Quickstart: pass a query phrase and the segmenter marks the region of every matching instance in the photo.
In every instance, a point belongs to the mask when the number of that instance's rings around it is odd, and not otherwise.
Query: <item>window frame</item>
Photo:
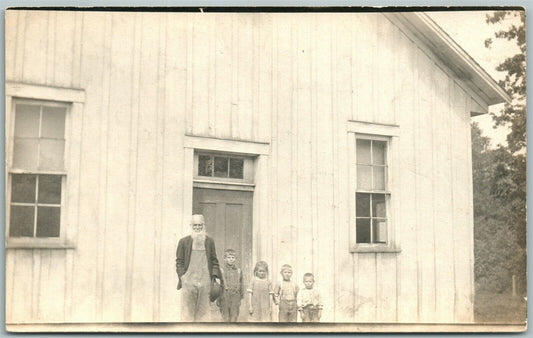
[[[254,166],[254,157],[244,155],[239,153],[215,151],[207,151],[199,150],[194,152],[193,173],[193,179],[196,184],[201,183],[210,184],[208,183],[217,184],[222,184],[253,188],[254,184],[255,171]],[[229,159],[239,159],[243,160],[243,178],[237,178],[210,176],[201,176],[198,174],[199,156],[223,157],[228,158],[228,167],[229,165]]]
[[[5,178],[6,186],[5,190],[6,194],[5,207],[6,212],[5,241],[6,249],[37,249],[41,248],[58,249],[71,249],[75,248],[73,241],[68,238],[68,228],[72,226],[69,222],[70,211],[68,197],[71,181],[67,178],[72,159],[69,158],[71,143],[70,139],[75,133],[71,130],[72,114],[80,112],[85,99],[85,91],[77,88],[63,88],[13,82],[6,82],[6,149],[6,165]],[[65,144],[63,154],[63,170],[52,171],[44,170],[31,170],[23,168],[15,168],[13,164],[15,133],[15,121],[16,107],[19,103],[45,106],[60,107],[66,107],[64,133]],[[61,176],[60,232],[59,237],[10,237],[11,187],[13,174],[55,175]],[[76,132],[80,134],[81,130]]]
[[[397,238],[397,199],[394,198],[394,193],[398,194],[398,190],[395,185],[396,174],[395,174],[398,164],[396,147],[399,134],[399,126],[395,125],[375,124],[364,122],[352,121],[348,121],[347,130],[348,138],[349,164],[349,175],[350,197],[349,205],[350,213],[349,226],[350,224],[350,252],[355,253],[397,253],[401,252]],[[386,227],[387,239],[385,243],[357,243],[356,230],[357,215],[356,210],[356,195],[358,192],[362,193],[377,194],[381,194],[385,195],[386,210]],[[386,142],[386,157],[385,190],[373,191],[358,189],[357,184],[357,139],[364,139],[374,141],[382,141]]]
[[[360,243],[357,242],[357,230],[355,236],[356,245],[362,248],[367,246],[372,247],[387,246],[390,241],[390,204],[391,194],[389,186],[389,166],[390,160],[389,156],[390,138],[388,137],[372,135],[356,134],[355,140],[356,144],[358,140],[378,141],[386,143],[385,152],[385,165],[384,180],[385,190],[378,190],[370,189],[372,190],[359,189],[356,182],[355,194],[357,202],[357,193],[363,193],[372,195],[375,194],[383,195],[385,197],[386,213],[386,218],[385,216],[387,227],[386,232],[387,234],[385,243],[380,242]],[[370,204],[370,226],[371,240],[372,238],[372,225],[373,217],[371,217],[372,204]],[[356,160],[356,164],[355,174],[357,180],[358,170],[358,162]],[[357,219],[362,217],[357,215],[357,210],[355,214],[356,222],[355,228],[357,229]],[[374,167],[374,162],[369,165],[373,169]],[[373,179],[373,171],[371,169],[372,177]],[[372,150],[370,150],[371,155],[372,157]],[[357,152],[356,154],[356,158],[357,160]]]

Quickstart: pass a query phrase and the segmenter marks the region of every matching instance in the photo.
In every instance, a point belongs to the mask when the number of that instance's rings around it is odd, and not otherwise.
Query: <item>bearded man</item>
[[[191,224],[191,235],[181,238],[178,244],[176,255],[176,271],[179,277],[178,290],[182,289],[183,294],[182,301],[182,321],[195,322],[202,322],[209,321],[210,307],[209,293],[212,281],[214,280],[220,283],[221,274],[218,261],[214,242],[212,238],[206,235],[204,215],[192,215]]]

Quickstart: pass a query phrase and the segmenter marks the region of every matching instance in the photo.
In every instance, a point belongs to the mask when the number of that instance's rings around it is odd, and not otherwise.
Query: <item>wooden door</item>
[[[206,222],[206,230],[208,235],[214,239],[218,258],[221,266],[224,264],[223,258],[224,251],[229,248],[234,249],[237,253],[237,264],[242,270],[245,290],[247,288],[252,272],[252,239],[253,192],[247,191],[221,190],[216,189],[194,188],[193,195],[193,213],[198,214],[203,214]]]

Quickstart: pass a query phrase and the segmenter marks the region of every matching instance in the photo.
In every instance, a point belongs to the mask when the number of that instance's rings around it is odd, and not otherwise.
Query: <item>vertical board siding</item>
[[[258,120],[256,124],[258,125],[258,137],[257,141],[270,142],[272,125],[273,93],[273,31],[272,16],[261,14],[255,22],[259,30],[257,64],[259,75],[257,86],[258,88],[257,96],[258,106]]]
[[[395,66],[395,53],[397,49],[395,32],[397,28],[390,23],[382,14],[378,18],[378,28],[377,32],[378,36],[378,58],[377,68],[378,80],[376,97],[384,98],[377,100],[378,106],[377,113],[374,119],[375,122],[392,124],[396,124],[396,107],[395,103],[398,95],[395,86],[396,71]],[[396,279],[397,270],[396,272],[397,255],[383,254],[377,254],[376,268],[377,272],[377,300],[376,304],[377,308],[377,321],[386,322],[392,322],[396,321],[396,304],[397,300]],[[392,163],[391,171],[396,163]],[[391,218],[397,215],[391,214]],[[391,145],[392,150],[395,145]],[[391,206],[395,205],[391,201]]]
[[[394,103],[396,99],[396,95],[394,85],[394,79],[396,75],[394,69],[394,64],[396,49],[394,38],[394,33],[396,29],[383,15],[378,15],[377,20],[377,30],[376,34],[377,42],[376,58],[374,62],[376,81],[375,85],[374,97],[381,99],[375,100],[377,107],[374,114],[373,122],[395,124],[395,114]]]
[[[233,129],[238,129],[238,138],[245,140],[252,140],[253,134],[253,115],[252,104],[253,90],[254,86],[252,82],[253,76],[253,69],[254,65],[253,60],[253,23],[252,18],[248,15],[239,14],[236,19],[239,29],[237,49],[238,53],[238,57],[235,61],[237,65],[237,103],[237,113],[239,126]]]
[[[295,158],[296,179],[297,193],[295,197],[296,206],[298,211],[296,217],[296,237],[298,241],[298,249],[295,254],[297,259],[294,263],[300,272],[295,278],[295,282],[301,283],[303,273],[309,272],[313,273],[313,238],[312,215],[305,211],[310,209],[312,205],[312,168],[310,164],[312,153],[312,137],[311,106],[312,86],[310,69],[311,65],[311,56],[315,51],[311,48],[312,30],[312,17],[304,17],[295,30],[295,60],[294,70],[296,79],[295,96],[296,119],[297,127],[293,129],[297,137],[297,152]]]
[[[15,250],[6,250],[5,263],[5,319],[6,323],[10,323],[14,322],[14,311],[13,307],[14,303],[14,289],[16,284],[15,281],[15,260],[16,254]]]
[[[167,29],[168,23],[166,14],[160,21],[159,37],[158,62],[157,73],[158,79],[157,90],[158,88],[157,107],[157,113],[156,117],[157,121],[156,138],[156,162],[163,164],[157,166],[156,177],[156,192],[154,200],[155,223],[154,228],[154,236],[155,240],[154,247],[154,270],[153,268],[154,284],[153,294],[154,300],[154,307],[152,317],[152,321],[156,322],[160,320],[161,310],[160,296],[161,288],[161,271],[162,237],[163,196],[164,166],[164,159],[163,155],[165,150],[164,135],[166,131],[166,108],[165,104],[166,96],[165,88],[166,60]],[[164,255],[172,255],[172,251],[166,251]]]
[[[299,183],[300,179],[298,173],[298,156],[300,144],[299,139],[300,130],[299,126],[301,121],[298,115],[300,111],[298,104],[298,72],[297,63],[298,25],[294,24],[290,32],[290,37],[291,53],[290,58],[291,62],[290,66],[291,76],[291,113],[290,115],[291,119],[290,123],[291,131],[291,147],[290,151],[292,155],[290,167],[291,181],[291,206],[292,210],[290,216],[291,231],[290,236],[292,243],[299,243],[298,228],[299,230],[298,217],[301,210],[298,204],[299,192]],[[302,267],[298,264],[299,260],[299,254],[305,254],[301,250],[297,250],[297,246],[291,243],[291,258],[290,263],[293,267],[295,276],[301,275],[301,271]]]
[[[17,15],[16,28],[16,41],[14,54],[15,56],[14,64],[13,80],[23,81],[24,57],[26,46],[26,27],[28,12],[21,12]]]
[[[51,12],[31,11],[27,11],[24,22],[24,39],[20,41],[24,48],[22,66],[22,81],[29,83],[34,83],[43,84],[47,83],[46,79],[47,71],[47,61],[49,53],[49,46],[54,42],[48,40],[48,18]]]
[[[215,91],[214,95],[215,101],[214,114],[213,119],[215,123],[215,136],[221,138],[231,138],[231,133],[232,86],[227,84],[229,80],[231,84],[233,64],[232,51],[233,49],[232,20],[228,20],[228,15],[222,15],[215,18],[215,49],[214,53]]]
[[[157,142],[156,138],[158,125],[157,116],[158,102],[158,74],[159,60],[158,56],[160,47],[159,34],[161,27],[161,21],[158,15],[145,13],[142,17],[143,23],[141,34],[142,43],[140,63],[140,90],[138,130],[137,169],[137,188],[143,190],[136,193],[136,224],[134,229],[135,237],[133,244],[132,294],[131,301],[131,321],[152,321],[154,301],[153,293],[154,283],[153,268],[155,235],[154,237],[155,217],[154,208],[156,200],[156,191],[154,181],[156,177],[159,160],[157,156]]]
[[[53,63],[53,76],[46,79],[57,86],[64,87],[73,87],[73,70],[75,53],[73,53],[75,39],[74,34],[76,34],[76,15],[73,13],[58,11],[60,12],[55,12],[54,30],[55,30],[54,38],[55,52],[52,57]]]
[[[134,24],[134,28],[132,32],[134,38],[131,55],[132,61],[132,69],[131,94],[130,102],[131,110],[129,148],[129,158],[128,162],[129,172],[128,182],[129,190],[127,208],[128,206],[128,219],[125,239],[126,243],[126,253],[123,260],[126,270],[124,278],[125,282],[123,315],[125,321],[131,321],[132,289],[133,283],[132,279],[134,254],[135,228],[137,223],[136,214],[136,196],[133,192],[137,192],[137,175],[138,169],[137,152],[139,141],[138,135],[139,133],[138,123],[140,112],[140,70],[141,66],[140,63],[142,48],[142,41],[140,38],[143,26],[142,20],[139,14],[133,16]]]
[[[81,61],[82,57],[81,53],[82,49],[82,32],[84,24],[83,19],[83,12],[75,12],[75,25],[72,31],[73,35],[74,42],[72,46],[73,59],[72,62],[72,86],[75,88],[81,88],[80,83]]]
[[[56,22],[56,12],[48,12],[48,17],[46,31],[47,36],[45,40],[47,44],[45,57],[46,64],[45,73],[46,71],[45,78],[46,84],[48,85],[54,82],[55,72],[55,62],[54,64],[56,42],[55,38],[56,34],[55,26]]]
[[[186,51],[183,43],[186,39],[186,26],[183,22],[175,19],[176,14],[169,13],[167,17],[166,38],[166,74],[165,81],[165,120],[163,138],[163,177],[161,230],[160,281],[160,321],[171,322],[179,318],[178,302],[176,289],[177,279],[175,268],[175,252],[180,226],[180,219],[176,216],[182,214],[182,176],[176,168],[180,168],[184,161],[183,153],[176,150],[183,148],[183,135],[185,131],[182,118],[185,114],[186,106],[185,91],[186,81]]]
[[[317,210],[318,192],[317,176],[314,172],[313,168],[317,168],[318,158],[317,144],[318,140],[318,116],[319,116],[317,95],[318,85],[318,43],[317,39],[318,33],[318,29],[317,24],[318,20],[316,15],[311,17],[312,23],[312,36],[311,47],[313,52],[311,56],[311,125],[311,156],[310,160],[311,170],[311,210]],[[318,248],[318,219],[317,212],[313,212],[311,220],[312,238],[312,251],[316,254],[311,257],[313,271],[317,268]]]
[[[286,264],[290,264],[292,260],[291,254],[292,242],[292,222],[291,215],[292,211],[291,198],[292,189],[286,189],[291,186],[292,173],[291,166],[292,162],[291,141],[293,130],[291,127],[291,120],[292,114],[291,109],[292,89],[291,54],[291,22],[284,20],[286,24],[278,24],[277,36],[273,37],[277,40],[277,83],[275,96],[277,96],[277,122],[274,126],[273,134],[277,137],[272,141],[277,144],[276,161],[286,169],[280,170],[281,166],[273,169],[277,171],[277,180],[274,184],[278,186],[277,208],[278,212],[277,218],[278,228],[278,265]],[[278,269],[272,271],[273,279],[276,280],[279,278],[279,266]],[[282,18],[277,18],[280,22]]]
[[[334,134],[338,149],[335,153],[334,162],[336,166],[335,174],[335,185],[336,189],[335,196],[335,224],[333,228],[335,245],[334,270],[334,289],[333,293],[334,321],[348,322],[353,320],[353,303],[349,300],[353,300],[353,267],[352,256],[349,252],[349,239],[350,209],[348,204],[351,200],[349,172],[349,166],[355,165],[350,160],[348,142],[348,136],[342,132],[345,128],[346,121],[352,118],[353,101],[353,89],[352,85],[355,71],[354,66],[353,39],[348,38],[355,34],[354,24],[352,25],[350,15],[345,15],[337,27],[337,36],[342,38],[336,38],[336,58],[335,103],[334,113],[336,130]]]
[[[12,323],[23,323],[32,322],[38,320],[36,314],[36,310],[33,305],[37,301],[33,299],[37,296],[35,292],[40,290],[38,289],[33,289],[33,281],[39,277],[34,274],[34,266],[40,268],[39,264],[33,260],[33,250],[20,250],[14,249],[13,252],[14,257],[13,264],[13,273],[14,278],[11,291],[12,297],[11,309]]]
[[[16,68],[15,66],[17,47],[17,43],[19,43],[20,36],[18,36],[18,29],[19,15],[23,12],[19,11],[8,11],[5,16],[5,79],[8,81],[14,79],[14,72]]]
[[[333,235],[334,220],[333,205],[334,198],[333,193],[334,184],[333,177],[333,107],[334,75],[332,69],[335,64],[333,59],[335,26],[326,16],[318,14],[318,19],[316,52],[318,65],[317,74],[317,112],[318,134],[316,139],[317,143],[313,144],[317,149],[317,166],[313,168],[317,179],[317,188],[318,192],[317,199],[317,251],[312,252],[317,263],[314,268],[323,288],[334,284],[334,267],[330,262],[334,256]],[[323,296],[324,308],[333,309],[333,301],[331,292],[326,292]],[[324,312],[323,321],[332,321],[332,311]]]
[[[108,207],[108,199],[112,201],[112,196],[108,196],[109,172],[113,168],[108,168],[109,154],[109,134],[110,108],[112,56],[112,34],[104,34],[102,67],[103,71],[100,84],[102,91],[99,114],[100,122],[100,136],[98,140],[99,153],[100,157],[99,162],[99,170],[101,177],[101,182],[98,194],[98,223],[97,230],[98,232],[96,258],[97,263],[96,276],[96,319],[101,321],[103,317],[104,287],[105,274],[106,252],[106,237],[108,228],[110,225],[107,213]],[[104,32],[113,32],[113,25],[112,16],[106,15],[100,24],[104,26]],[[107,257],[108,261],[111,258]]]
[[[65,265],[56,263],[64,261],[66,252],[61,250],[35,250],[40,257],[40,270],[38,284],[39,282],[38,305],[37,316],[41,322],[64,322],[64,294],[65,286],[64,281]]]
[[[452,184],[451,175],[451,154],[448,142],[450,131],[449,111],[450,107],[450,82],[448,76],[438,68],[434,67],[434,79],[435,93],[433,127],[434,135],[433,151],[434,155],[434,194],[433,198],[434,204],[435,239],[436,289],[436,320],[442,322],[449,323],[453,322],[453,302],[454,298],[453,263],[453,247],[454,237],[452,229],[453,221],[451,212],[452,206],[452,197],[449,188]]]
[[[455,243],[455,262],[455,321],[472,321],[472,301],[471,278],[470,273],[471,265],[472,243],[470,243],[472,229],[472,221],[468,209],[471,203],[468,199],[470,198],[468,190],[464,189],[470,182],[469,174],[471,174],[471,169],[467,163],[468,159],[468,148],[467,138],[469,129],[465,125],[465,120],[468,115],[466,102],[469,99],[463,89],[455,84],[454,89],[452,116],[452,154],[454,167],[453,178],[454,227]]]
[[[376,57],[375,53],[376,45],[377,14],[364,14],[359,17],[360,23],[357,25],[359,29],[359,33],[354,34],[354,57],[356,61],[356,66],[354,70],[354,80],[355,102],[358,102],[355,106],[353,119],[361,121],[372,122],[373,118],[374,108],[377,103],[374,99],[374,78],[376,63]]]
[[[69,139],[67,167],[68,173],[66,207],[68,212],[67,219],[66,238],[71,243],[77,243],[78,238],[80,213],[78,213],[80,202],[80,161],[74,159],[81,159],[82,154],[81,152],[82,142],[80,130],[83,130],[83,117],[84,113],[82,104],[77,103],[72,105],[68,127],[69,131]],[[64,311],[65,321],[71,321],[72,310],[73,288],[74,284],[73,281],[74,261],[75,252],[71,250],[66,251],[65,266],[65,309]],[[61,264],[61,262],[57,262],[54,264]]]
[[[421,285],[420,300],[420,321],[425,322],[430,322],[434,320],[435,306],[435,277],[433,215],[433,166],[432,155],[433,138],[432,115],[434,114],[432,104],[433,94],[431,90],[433,81],[432,70],[432,61],[419,49],[417,53],[418,75],[418,114],[419,124],[417,130],[418,135],[417,142],[417,171],[418,175],[417,196],[419,203],[417,210],[417,220],[419,239],[418,243],[420,266],[421,267],[419,285]]]
[[[132,115],[131,106],[132,89],[131,84],[133,80],[131,69],[133,60],[131,56],[134,42],[134,13],[122,14],[115,13],[112,17],[112,26],[110,46],[110,54],[112,68],[109,86],[110,90],[108,118],[108,122],[112,129],[107,151],[109,153],[108,158],[112,158],[113,165],[122,170],[115,170],[111,167],[107,166],[107,209],[106,218],[108,222],[104,240],[105,246],[104,251],[103,288],[102,317],[115,321],[123,320],[123,311],[116,311],[124,309],[125,293],[125,279],[116,276],[126,276],[126,267],[124,258],[127,254],[127,240],[117,241],[117,238],[124,238],[128,230],[128,194],[130,170],[133,168],[129,166],[129,144],[131,129],[131,119]],[[122,137],[112,137],[118,134]]]
[[[6,17],[6,80],[85,89],[86,101],[71,110],[68,156],[78,161],[67,161],[68,238],[76,244],[76,250],[8,250],[6,260],[6,322],[171,322],[179,320],[180,293],[176,291],[175,252],[178,239],[188,232],[188,221],[192,206],[184,196],[192,190],[192,149],[183,147],[184,134],[217,138],[270,142],[270,153],[256,159],[266,171],[257,171],[254,199],[254,259],[269,262],[271,280],[278,280],[281,264],[294,265],[294,281],[301,285],[303,273],[313,272],[324,299],[323,321],[358,322],[463,322],[472,320],[473,274],[473,234],[468,102],[472,98],[432,56],[418,47],[418,40],[377,13],[339,14],[246,14],[46,12],[12,11]],[[346,133],[346,120],[400,125],[400,135],[391,139],[395,163],[391,167],[395,190],[391,193],[395,239],[402,253],[350,253],[352,192],[355,182],[355,135]]]
[[[399,167],[403,168],[400,180],[400,187],[411,187],[399,190],[398,194],[393,194],[391,198],[398,198],[400,202],[399,220],[394,221],[399,231],[398,243],[403,251],[398,258],[400,271],[398,273],[399,282],[398,313],[398,322],[418,322],[418,264],[412,262],[418,262],[418,252],[417,247],[418,243],[416,215],[418,198],[416,192],[417,181],[416,164],[416,130],[417,126],[416,115],[411,112],[416,111],[417,104],[415,101],[417,89],[416,76],[416,45],[402,33],[398,37],[399,68],[397,76],[399,82],[398,89],[401,94],[399,98],[400,102],[398,114],[401,118],[401,122],[399,142],[400,158]]]
[[[84,12],[83,16],[84,26],[82,30],[82,41],[80,77],[80,86],[86,90],[86,101],[84,105],[84,111],[81,134],[82,139],[81,146],[79,194],[81,200],[78,207],[79,219],[78,230],[78,239],[74,253],[72,305],[72,322],[88,322],[96,320],[96,283],[97,267],[96,263],[98,230],[98,210],[99,198],[98,194],[101,187],[101,177],[98,169],[101,158],[99,150],[95,145],[99,144],[101,125],[100,117],[102,92],[101,87],[101,80],[103,76],[103,55],[100,51],[104,50],[104,40],[105,32],[103,23],[106,15],[102,13],[92,13]]]
[[[195,15],[192,21],[192,49],[191,53],[192,61],[191,69],[192,75],[192,111],[193,115],[192,126],[193,134],[209,136],[209,109],[208,105],[209,97],[209,73],[210,47],[209,40],[211,33],[210,24],[210,20],[206,20],[206,16],[201,16]]]

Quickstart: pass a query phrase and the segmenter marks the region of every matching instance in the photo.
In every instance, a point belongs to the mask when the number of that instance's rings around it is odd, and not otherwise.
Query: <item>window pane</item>
[[[42,123],[41,130],[41,137],[48,138],[53,138],[64,139],[65,127],[65,118],[66,108],[62,107],[43,107]]]
[[[370,217],[370,194],[362,193],[356,193],[356,217]]]
[[[11,202],[28,203],[35,203],[36,187],[36,175],[13,174],[11,182]]]
[[[9,237],[33,237],[34,216],[35,208],[32,206],[16,206],[12,205],[10,211],[10,226]]]
[[[31,170],[35,170],[37,167],[37,163],[38,139],[21,139],[15,138],[14,144],[13,166],[16,168]]]
[[[372,217],[375,217],[386,218],[386,210],[385,195],[383,194],[372,194]]]
[[[373,182],[374,186],[373,189],[376,190],[385,190],[385,167],[378,166],[376,167],[377,166],[373,167]]]
[[[371,166],[361,165],[357,165],[357,189],[364,190],[371,190],[372,188]]]
[[[61,176],[55,175],[39,175],[39,186],[38,201],[39,203],[54,204],[61,204]]]
[[[228,177],[228,158],[226,157],[214,157],[214,176],[217,177]]]
[[[38,207],[37,222],[37,226],[36,237],[59,237],[60,233],[60,207]]]
[[[199,155],[198,168],[198,175],[201,176],[212,176],[212,170],[213,164],[212,157],[207,155]]]
[[[64,149],[65,141],[61,140],[41,139],[40,148],[39,169],[44,170],[56,170],[60,171],[64,170]]]
[[[386,243],[387,239],[387,225],[385,220],[378,220],[374,219],[373,222],[373,243]]]
[[[386,142],[382,141],[373,141],[372,144],[372,156],[373,164],[385,164],[386,154],[385,150],[386,148]]]
[[[21,104],[16,104],[15,123],[15,137],[32,137],[36,138],[39,137],[39,126],[40,106]]]
[[[357,139],[356,144],[356,152],[357,164],[371,164],[370,147],[371,140]]]
[[[243,165],[244,161],[243,159],[239,159],[231,158],[230,161],[230,178],[242,179],[243,177]]]
[[[356,242],[359,243],[370,243],[370,219],[357,219],[356,224]]]

